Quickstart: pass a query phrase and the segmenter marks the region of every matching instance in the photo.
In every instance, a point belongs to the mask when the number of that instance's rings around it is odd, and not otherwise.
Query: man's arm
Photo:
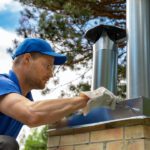
[[[41,125],[52,123],[53,123],[59,120],[65,116],[81,108],[85,107],[89,99],[87,96],[83,95],[81,95],[77,97],[60,99],[49,100],[37,101],[34,102],[30,101],[26,98],[20,95],[15,93],[13,93],[0,97],[0,112],[1,112],[25,124],[29,126],[34,127]]]

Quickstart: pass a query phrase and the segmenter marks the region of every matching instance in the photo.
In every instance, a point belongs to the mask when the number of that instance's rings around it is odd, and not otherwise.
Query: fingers
[[[88,101],[90,98],[88,96],[83,93],[80,93],[79,96],[82,97],[86,98]]]
[[[60,120],[55,122],[55,123],[49,125],[49,128],[61,128],[66,127],[68,123],[67,118],[64,118]]]

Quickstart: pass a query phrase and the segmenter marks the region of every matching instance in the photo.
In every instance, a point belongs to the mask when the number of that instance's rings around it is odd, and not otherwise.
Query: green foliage
[[[35,6],[38,8],[40,8],[50,10],[54,12],[75,16],[84,15],[87,13],[91,15],[89,16],[99,17],[99,16],[103,17],[107,17],[117,19],[125,19],[126,13],[125,15],[126,9],[126,0],[56,0],[58,1],[52,0],[43,0],[45,1],[37,0],[18,0],[23,3],[31,6]]]
[[[25,145],[24,150],[47,150],[47,145],[48,135],[46,134],[47,128],[47,126],[46,126],[39,131],[38,129],[34,129],[32,133],[32,134],[29,135],[26,141]]]
[[[91,86],[90,85],[88,82],[82,83],[84,82],[79,82],[81,83],[76,86],[72,84],[70,85],[69,89],[74,92],[75,95],[79,95],[77,94],[81,91],[90,91]]]

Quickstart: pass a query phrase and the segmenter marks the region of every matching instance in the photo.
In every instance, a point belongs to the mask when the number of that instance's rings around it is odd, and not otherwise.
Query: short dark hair
[[[34,59],[36,59],[42,56],[43,54],[36,52],[30,52],[31,57]],[[24,54],[22,55],[17,56],[14,60],[14,64],[16,65],[20,63]]]
[[[36,59],[42,56],[43,54],[36,52],[30,52],[31,57],[34,59]]]

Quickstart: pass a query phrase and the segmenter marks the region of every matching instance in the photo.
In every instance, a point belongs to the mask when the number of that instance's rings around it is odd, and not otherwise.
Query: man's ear
[[[30,62],[32,58],[30,53],[25,53],[23,57],[25,63],[29,63]]]

